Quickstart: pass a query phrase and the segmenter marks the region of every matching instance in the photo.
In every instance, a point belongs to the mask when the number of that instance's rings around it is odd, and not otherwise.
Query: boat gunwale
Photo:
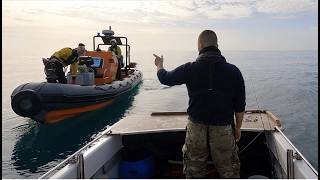
[[[112,92],[98,95],[92,94],[84,96],[82,95],[76,95],[70,96],[63,95],[63,97],[67,99],[64,103],[63,101],[64,104],[69,104],[83,102],[88,102],[88,99],[84,99],[87,98],[100,98],[89,101],[92,103],[99,102],[103,102],[112,99],[125,93],[131,90],[137,86],[140,82],[141,84],[142,79],[139,80],[135,81],[131,84],[125,87],[123,91],[117,92],[118,93]],[[41,95],[44,97],[49,98],[47,97],[54,98],[54,96],[46,95]],[[74,100],[74,99],[79,101],[71,101],[69,100]],[[84,98],[82,99],[78,99],[79,97]],[[56,103],[60,103],[62,102],[58,102]],[[52,103],[52,101],[49,102]],[[46,103],[48,103],[47,101]]]
[[[156,133],[173,132],[178,132],[185,131],[185,128],[166,128],[164,129],[148,130],[137,131],[125,132],[124,133],[118,132],[114,133],[112,131],[110,135],[132,135],[143,134]],[[241,131],[250,132],[262,132],[266,131],[266,130],[259,128],[241,128]]]
[[[51,169],[43,175],[38,178],[39,179],[48,179],[46,178],[54,172],[54,171],[59,170],[63,168],[67,165],[78,155],[88,148],[92,147],[90,146],[92,145],[99,140],[104,136],[110,136],[111,130],[113,126],[110,126],[99,135],[93,140],[77,151],[64,160],[53,168]]]
[[[142,134],[156,132],[164,132],[185,131],[185,127],[187,122],[182,122],[182,119],[187,119],[188,115],[186,111],[161,111],[157,112],[151,112],[151,114],[147,113],[137,114],[133,116],[129,117],[130,121],[128,124],[124,121],[117,123],[113,130],[113,134],[127,135],[134,134]],[[261,113],[258,121],[262,123],[258,127],[250,126],[242,126],[241,129],[243,131],[256,132],[271,131],[275,131],[274,127],[278,126],[279,128],[283,129],[281,122],[278,118],[269,111],[265,110],[245,110],[245,115],[256,114],[257,118],[260,112],[264,114],[261,117]],[[176,118],[177,122],[162,119],[167,117]],[[155,123],[160,126],[155,125],[154,123],[150,123],[149,118],[155,118]],[[264,121],[268,121],[269,125],[267,128],[264,124]],[[138,126],[134,123],[139,121],[141,125],[144,124],[143,127],[139,125]],[[163,125],[159,125],[165,123],[170,122],[166,125],[162,126]],[[243,124],[247,124],[244,121]]]
[[[79,98],[79,97],[84,99],[86,98],[99,97],[103,97],[107,95],[109,95],[108,98],[111,98],[128,91],[129,90],[137,84],[142,81],[142,72],[136,69],[133,69],[136,71],[130,76],[134,75],[135,76],[140,76],[136,78],[129,77],[125,77],[122,81],[117,80],[118,81],[114,81],[110,84],[98,85],[87,86],[83,86],[75,84],[64,84],[64,86],[69,86],[69,85],[78,87],[83,88],[91,88],[95,89],[97,88],[101,88],[104,86],[108,86],[108,89],[113,89],[113,91],[107,92],[107,90],[102,90],[106,92],[98,95],[93,93],[94,94],[85,94],[87,95],[82,94],[78,94],[74,95],[75,94],[67,95],[64,94],[64,95],[40,94],[45,98],[52,98],[61,97],[65,98],[70,101],[71,100]],[[115,92],[117,88],[115,88],[112,86],[116,83],[113,82],[115,82],[119,83],[119,89],[121,85],[125,90],[123,90],[119,92]],[[127,82],[125,86],[122,85],[121,84],[123,80],[128,81],[132,80],[133,81],[130,83]],[[82,101],[87,101],[85,100],[79,100]],[[89,89],[90,91],[92,90],[90,89]],[[135,80],[132,79],[137,79]]]
[[[287,141],[285,142],[288,142],[290,146],[294,149],[299,156],[305,161],[309,168],[311,168],[311,169],[318,177],[318,171],[316,171],[314,167],[311,164],[302,154],[293,144],[290,140],[282,131],[279,127],[275,127],[275,130],[280,133],[282,137]]]

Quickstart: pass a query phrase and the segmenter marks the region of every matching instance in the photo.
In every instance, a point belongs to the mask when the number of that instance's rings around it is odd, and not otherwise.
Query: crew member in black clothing
[[[189,105],[187,112],[189,116],[186,131],[186,136],[185,143],[182,149],[183,153],[183,170],[187,178],[206,178],[206,162],[210,152],[216,168],[221,178],[240,178],[240,163],[237,152],[237,147],[235,142],[240,140],[241,134],[240,130],[243,119],[245,107],[245,84],[241,72],[235,65],[228,63],[218,48],[217,37],[214,31],[209,30],[205,30],[198,36],[198,47],[199,55],[195,61],[184,64],[171,71],[165,70],[163,66],[163,56],[160,57],[154,54],[155,58],[155,64],[157,67],[157,74],[159,81],[163,84],[170,86],[185,84],[187,88],[189,97]],[[234,114],[236,118],[235,126],[233,131],[232,125],[234,122]]]

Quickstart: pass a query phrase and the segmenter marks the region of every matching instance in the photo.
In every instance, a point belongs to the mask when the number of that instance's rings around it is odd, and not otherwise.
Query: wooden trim
[[[165,116],[180,115],[187,115],[187,112],[153,112],[152,111],[151,116]]]

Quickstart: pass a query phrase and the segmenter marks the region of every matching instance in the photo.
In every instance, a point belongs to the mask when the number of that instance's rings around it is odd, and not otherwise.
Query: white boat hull
[[[117,122],[114,126],[109,128],[105,131],[96,139],[61,163],[56,167],[41,177],[42,178],[67,179],[84,178],[101,178],[108,179],[119,178],[119,167],[122,157],[121,149],[125,147],[124,143],[124,137],[126,137],[138,135],[149,136],[153,133],[163,134],[170,133],[184,133],[184,127],[180,128],[163,129],[161,126],[161,131],[157,131],[153,129],[141,131],[133,131],[128,127],[123,127],[123,134],[118,132]],[[258,129],[255,133],[265,135],[266,144],[272,157],[270,157],[274,170],[274,177],[268,177],[271,178],[284,178],[313,179],[318,179],[318,173],[302,155],[293,145],[287,137],[282,133],[280,128],[276,126],[275,130],[269,131],[262,131]],[[293,166],[293,172],[288,172],[288,163],[287,154],[288,150],[292,150],[296,155],[293,159],[292,168]],[[241,130],[245,132],[249,130]],[[178,125],[181,126],[182,122]],[[292,177],[288,176],[289,173]]]

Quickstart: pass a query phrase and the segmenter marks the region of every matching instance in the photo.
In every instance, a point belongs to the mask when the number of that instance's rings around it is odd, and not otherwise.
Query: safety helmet
[[[110,42],[111,44],[113,42],[117,44],[117,41],[115,39],[111,39]]]

